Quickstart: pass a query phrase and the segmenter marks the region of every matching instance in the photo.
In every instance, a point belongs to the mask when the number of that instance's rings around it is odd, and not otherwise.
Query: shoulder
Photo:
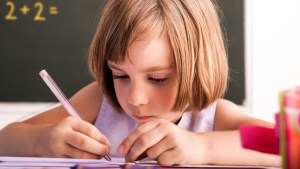
[[[70,100],[71,104],[73,105],[76,110],[84,120],[89,122],[92,123],[96,120],[101,104],[103,97],[103,95],[99,86],[97,83],[98,82],[92,82],[77,92]]]
[[[234,130],[238,129],[240,125],[247,124],[253,124],[265,126],[272,126],[274,125],[270,123],[260,119],[255,118],[250,116],[237,105],[232,102],[228,100],[223,99],[219,99],[217,102],[215,115],[214,130]]]
[[[73,96],[69,99],[71,104],[83,120],[92,123],[96,120],[97,115],[98,115],[103,96],[101,91],[100,88],[96,82],[92,82],[80,90]],[[44,112],[39,113],[39,114],[31,118],[24,121],[24,122],[34,124],[56,123],[69,115],[62,105],[55,107]]]

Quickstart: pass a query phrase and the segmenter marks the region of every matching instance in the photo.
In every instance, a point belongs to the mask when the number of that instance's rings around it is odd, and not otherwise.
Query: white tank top
[[[132,119],[124,112],[118,112],[114,110],[105,97],[104,96],[102,103],[99,113],[94,125],[99,129],[101,133],[105,135],[109,140],[112,146],[110,153],[110,155],[115,157],[119,156],[117,153],[117,149],[120,143],[137,127],[137,123]],[[207,132],[213,130],[215,114],[216,106],[216,101],[213,104],[199,112],[185,112],[177,125],[182,128],[194,132]]]

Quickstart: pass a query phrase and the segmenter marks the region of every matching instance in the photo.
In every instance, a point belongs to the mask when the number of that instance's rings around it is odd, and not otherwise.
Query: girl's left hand
[[[157,160],[159,164],[163,165],[184,164],[204,164],[206,160],[204,155],[206,150],[205,146],[204,141],[199,133],[194,133],[180,128],[171,122],[163,119],[155,119],[148,122],[142,124],[138,127],[122,142],[118,148],[118,154],[125,154],[126,161],[130,162],[138,160],[143,156],[147,155],[150,159]]]

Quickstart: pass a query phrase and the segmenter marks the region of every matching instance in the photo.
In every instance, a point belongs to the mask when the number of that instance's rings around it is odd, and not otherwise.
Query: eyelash
[[[149,81],[150,80],[156,83],[162,83],[166,81],[168,79],[166,78],[155,78],[149,77]]]
[[[149,77],[148,79],[154,82],[155,83],[160,84],[166,81],[168,79],[166,78],[157,78]],[[124,80],[130,77],[127,75],[113,75],[113,79],[117,79]]]
[[[130,77],[127,75],[113,75],[113,79],[125,79]]]

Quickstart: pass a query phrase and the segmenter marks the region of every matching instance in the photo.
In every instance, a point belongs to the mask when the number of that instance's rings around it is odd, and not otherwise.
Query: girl
[[[235,105],[229,101],[221,99],[227,87],[228,69],[226,52],[217,13],[213,3],[209,0],[111,0],[106,4],[89,51],[88,63],[96,82],[92,83],[81,90],[70,99],[72,104],[79,113],[84,121],[68,116],[67,112],[60,106],[40,114],[23,122],[12,123],[2,130],[0,134],[1,143],[0,148],[0,155],[84,158],[100,158],[108,154],[112,156],[125,156],[127,161],[133,161],[146,157],[157,161],[162,165],[185,164],[257,165],[275,166],[281,164],[278,156],[264,154],[243,149],[239,141],[238,127],[243,124],[256,124],[273,127],[269,123],[246,115]]]

